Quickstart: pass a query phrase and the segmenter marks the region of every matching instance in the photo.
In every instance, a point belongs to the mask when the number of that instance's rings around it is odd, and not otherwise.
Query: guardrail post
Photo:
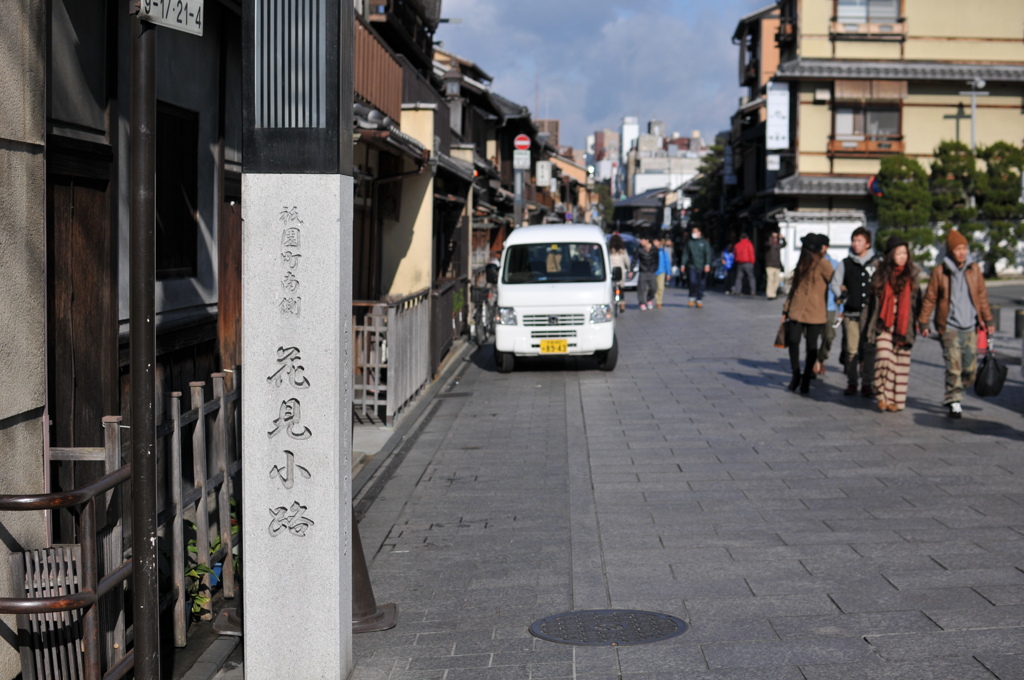
[[[207,474],[208,476],[206,437],[206,422],[204,414],[204,381],[189,382],[191,394],[191,409],[199,411],[193,432],[193,464],[194,486],[200,493],[196,506],[196,559],[198,564],[210,567],[209,516],[207,490]],[[210,574],[203,574],[200,580],[201,589],[210,590]],[[208,611],[201,617],[204,621],[212,618],[212,613]]]
[[[214,440],[214,464],[221,477],[221,482],[217,493],[218,525],[221,545],[226,552],[222,562],[221,580],[224,597],[229,599],[235,596],[232,543],[230,497],[231,481],[228,470],[227,445],[227,402],[225,396],[225,373],[213,373],[213,394],[219,405],[215,421]]]
[[[170,418],[172,425],[170,448],[170,479],[171,501],[173,513],[170,527],[172,572],[173,585],[177,594],[173,610],[173,638],[176,647],[184,647],[186,643],[186,593],[184,572],[185,556],[183,533],[183,516],[184,510],[182,506],[183,491],[182,485],[181,434],[181,392],[171,392],[170,397]]]
[[[104,577],[119,567],[124,559],[122,507],[121,490],[115,487],[105,494],[102,516],[107,530],[99,537],[99,548],[102,555],[102,568],[99,574]],[[101,623],[105,642],[104,647],[105,663],[108,668],[112,667],[123,658],[125,650],[124,588],[120,585],[102,598]],[[102,420],[105,438],[104,459],[104,475],[111,474],[123,465],[121,445],[121,416],[104,416]]]

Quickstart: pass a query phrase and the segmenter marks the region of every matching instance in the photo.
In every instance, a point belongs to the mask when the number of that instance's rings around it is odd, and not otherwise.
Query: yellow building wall
[[[401,206],[398,221],[385,220],[383,224],[382,269],[382,287],[386,294],[394,298],[406,296],[429,287],[433,280],[433,177],[427,168],[422,174],[402,180]],[[405,109],[402,114],[402,131],[416,139],[429,150],[433,150],[435,110],[431,109],[417,110]],[[404,170],[409,171],[415,169],[415,164],[407,159]]]
[[[802,151],[798,153],[797,162],[797,170],[800,174],[807,175],[814,175],[829,174],[831,171],[831,164],[829,158],[823,154],[809,154]]]
[[[905,48],[906,59],[938,61],[1002,62],[1024,62],[1024,41],[1019,39],[1015,42],[963,40],[921,40],[909,39]]]
[[[842,40],[836,40],[834,46],[834,54],[836,59],[881,60],[899,60],[901,56],[901,47],[898,42],[888,41]]]
[[[911,83],[903,108],[903,121],[902,125],[906,155],[931,157],[936,147],[943,141],[956,140],[959,125],[959,140],[966,144],[970,144],[970,98],[959,94],[960,88],[953,84]],[[1024,138],[1024,84],[993,84],[985,88],[992,95],[978,98],[978,106],[976,132],[978,146],[984,146],[1003,140],[1018,146]]]
[[[814,58],[827,59],[832,58],[832,43],[827,34],[819,35],[801,35],[800,40],[800,56],[804,58]]]
[[[799,36],[797,45],[799,56],[806,58],[832,58],[832,44],[829,39],[830,23],[833,11],[833,3],[829,1],[817,0],[798,0],[797,12]]]
[[[1024,3],[1018,0],[923,0],[905,0],[905,15],[910,36],[955,36],[967,38],[1001,38],[1021,43],[1021,30],[1024,23]],[[959,52],[943,58],[949,60],[981,60],[968,52]]]
[[[833,112],[828,103],[813,103],[813,91],[815,83],[801,83],[801,89],[809,88],[810,92],[802,91],[800,95],[800,103],[798,124],[799,128],[799,151],[827,153],[829,138],[832,134],[833,122],[832,124]]]
[[[880,159],[874,158],[844,158],[838,157],[833,159],[832,164],[834,174],[870,175],[877,174],[880,166]]]
[[[802,35],[828,35],[830,31],[831,20],[834,12],[834,3],[830,0],[799,0],[797,10],[799,21],[798,27]]]

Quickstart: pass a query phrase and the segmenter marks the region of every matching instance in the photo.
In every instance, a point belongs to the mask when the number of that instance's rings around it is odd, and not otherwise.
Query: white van
[[[495,356],[499,371],[508,372],[513,369],[516,356],[595,356],[602,370],[612,371],[617,363],[618,348],[615,333],[614,288],[603,230],[594,225],[554,224],[522,227],[514,230],[505,241],[498,277],[495,334]]]

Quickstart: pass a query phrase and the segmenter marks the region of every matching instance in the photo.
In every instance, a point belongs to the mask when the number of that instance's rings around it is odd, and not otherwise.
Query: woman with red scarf
[[[916,320],[922,304],[922,295],[919,284],[920,271],[913,263],[907,243],[900,236],[893,236],[887,241],[885,259],[874,275],[871,286],[872,293],[868,302],[868,322],[865,326],[865,341],[876,345],[876,355],[873,385],[879,411],[902,411],[905,406],[910,369],[910,358],[912,346],[919,330]]]

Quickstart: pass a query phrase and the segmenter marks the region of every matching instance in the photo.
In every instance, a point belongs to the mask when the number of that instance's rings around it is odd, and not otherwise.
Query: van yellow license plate
[[[567,353],[568,349],[568,343],[566,339],[541,339],[539,347],[541,354],[546,354]]]

